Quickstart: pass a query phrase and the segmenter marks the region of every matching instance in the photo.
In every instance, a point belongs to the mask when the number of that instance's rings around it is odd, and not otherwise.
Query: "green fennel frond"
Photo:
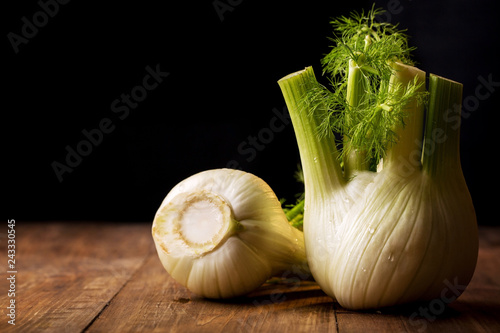
[[[405,118],[408,116],[406,108],[408,102],[417,96],[420,103],[424,103],[426,93],[418,91],[423,83],[418,83],[416,77],[413,82],[405,88],[399,85],[386,89],[381,89],[374,99],[373,103],[361,105],[363,109],[353,113],[357,117],[353,121],[353,125],[345,134],[351,143],[351,149],[362,149],[370,153],[369,157],[373,159],[373,163],[376,165],[390,147],[397,142],[398,137],[394,129],[400,125],[405,126]],[[344,151],[345,155],[351,151]]]
[[[394,70],[391,64],[397,61],[409,65],[413,65],[409,54],[415,49],[408,46],[408,36],[397,25],[377,21],[377,16],[383,14],[384,10],[372,8],[369,12],[353,13],[348,17],[342,17],[331,22],[335,32],[332,40],[335,44],[327,55],[322,59],[323,75],[327,75],[330,85],[330,89],[318,83],[303,98],[306,107],[313,113],[319,107],[327,109],[327,116],[322,118],[317,134],[321,137],[332,132],[343,138],[339,143],[342,161],[353,150],[363,152],[370,165],[376,165],[386,152],[398,139],[394,130],[396,126],[404,125],[405,111],[405,103],[419,95],[419,86],[416,81],[407,87],[396,86],[389,83]]]
[[[385,22],[377,22],[376,17],[385,12],[381,9],[375,9],[374,7],[365,15],[364,10],[361,13],[353,12],[350,17],[343,17],[331,21],[334,31],[334,37],[330,38],[335,44],[330,52],[322,59],[322,63],[324,71],[332,76],[341,75],[346,75],[350,60],[354,60],[359,65],[363,71],[370,72],[379,76],[387,78],[391,74],[391,70],[388,60],[396,59],[408,65],[413,65],[409,54],[415,49],[408,46],[408,37],[405,32],[406,30],[399,29],[397,23],[396,25]]]

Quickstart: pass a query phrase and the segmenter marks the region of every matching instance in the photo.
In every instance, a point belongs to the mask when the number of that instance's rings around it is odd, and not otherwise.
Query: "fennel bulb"
[[[297,274],[308,274],[302,232],[290,226],[279,201],[270,187],[261,179],[252,174],[237,170],[227,169],[216,169],[198,173],[180,182],[169,192],[160,206],[153,221],[152,234],[159,258],[167,272],[178,282],[196,294],[209,298],[226,298],[243,295],[257,288],[271,277],[283,272]]]
[[[366,17],[356,15],[334,22],[342,33],[339,44],[324,60],[326,71],[332,71],[334,92],[329,92],[317,82],[312,67],[289,75],[278,81],[290,113],[298,144],[304,175],[305,191],[304,234],[308,263],[314,278],[325,292],[347,309],[376,308],[442,297],[451,282],[465,287],[472,277],[476,265],[478,248],[477,224],[471,198],[461,170],[459,155],[459,128],[447,120],[459,118],[463,85],[430,73],[429,79],[427,115],[421,99],[425,96],[425,72],[413,67],[407,59],[405,36],[386,23],[374,23],[375,10]],[[342,150],[338,151],[333,129],[343,135]],[[387,50],[387,45],[399,45],[400,49]]]

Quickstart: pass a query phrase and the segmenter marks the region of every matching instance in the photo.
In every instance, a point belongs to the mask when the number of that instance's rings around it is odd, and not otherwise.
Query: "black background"
[[[320,75],[319,59],[329,50],[330,18],[348,14],[352,10],[370,9],[372,1],[280,1],[220,0],[232,7],[220,16],[212,1],[140,1],[111,3],[75,1],[59,5],[58,9],[16,53],[8,37],[9,32],[21,35],[24,16],[33,23],[33,15],[42,10],[38,1],[6,2],[2,11],[4,60],[2,109],[3,193],[7,199],[2,205],[2,213],[17,220],[89,220],[150,221],[163,198],[176,183],[198,171],[236,165],[265,179],[279,196],[291,199],[302,188],[293,178],[299,159],[292,126],[288,124],[253,155],[239,151],[238,146],[250,147],[250,138],[269,127],[276,111],[283,112],[284,102],[276,81],[288,74],[312,64]],[[498,42],[499,24],[493,0],[453,1],[392,0],[376,2],[377,6],[393,11],[385,19],[408,29],[412,45],[419,47],[414,53],[419,68],[464,83],[464,97],[476,95],[480,76],[500,82]],[[498,195],[496,175],[497,133],[492,127],[500,98],[499,86],[475,106],[462,121],[462,167],[473,198],[480,224],[498,224],[495,214]],[[67,145],[75,149],[84,138],[82,131],[96,129],[103,118],[109,118],[115,128],[69,173],[64,173],[60,182],[52,166],[53,161],[65,163]],[[170,73],[124,120],[111,110],[111,103],[142,83],[148,66]]]

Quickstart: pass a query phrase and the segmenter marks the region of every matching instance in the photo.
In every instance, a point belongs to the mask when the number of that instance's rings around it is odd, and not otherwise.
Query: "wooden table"
[[[0,321],[0,332],[200,332],[454,332],[500,332],[500,228],[481,228],[478,266],[472,282],[462,296],[443,310],[437,305],[413,305],[403,309],[357,312],[345,310],[323,293],[314,282],[266,284],[249,296],[227,301],[210,301],[196,297],[169,277],[161,265],[155,251],[150,233],[150,223],[119,224],[115,223],[83,223],[67,222],[30,224],[16,221],[16,274],[7,273],[7,231],[1,231],[0,237],[2,250],[0,295],[2,314]],[[15,300],[15,326],[9,324],[9,301]],[[12,276],[15,277],[15,297],[7,296]],[[428,315],[417,316],[422,311]]]

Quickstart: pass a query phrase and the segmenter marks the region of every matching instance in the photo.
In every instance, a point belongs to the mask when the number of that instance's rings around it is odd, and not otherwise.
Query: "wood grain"
[[[85,329],[130,279],[132,275],[144,261],[150,250],[150,240],[143,225],[137,225],[74,223],[66,223],[17,225],[17,282],[16,291],[17,315],[15,329],[24,332],[81,332]],[[4,317],[0,324],[0,332],[11,327]],[[6,299],[7,294],[3,293],[2,300]]]
[[[251,294],[237,299],[213,301],[197,297],[171,279],[159,262],[150,233],[150,224],[82,223],[59,223],[19,224],[17,232],[18,237],[17,312],[16,326],[9,325],[5,316],[0,323],[0,331],[41,332],[296,332],[500,332],[500,228],[481,228],[479,259],[475,275],[465,293],[456,301],[441,309],[439,302],[407,305],[396,309],[356,312],[343,309],[329,297],[312,281],[279,280],[275,283],[266,284]],[[3,265],[1,290],[8,290]],[[5,291],[1,296],[3,310],[7,300]],[[2,235],[2,261],[6,252]]]

